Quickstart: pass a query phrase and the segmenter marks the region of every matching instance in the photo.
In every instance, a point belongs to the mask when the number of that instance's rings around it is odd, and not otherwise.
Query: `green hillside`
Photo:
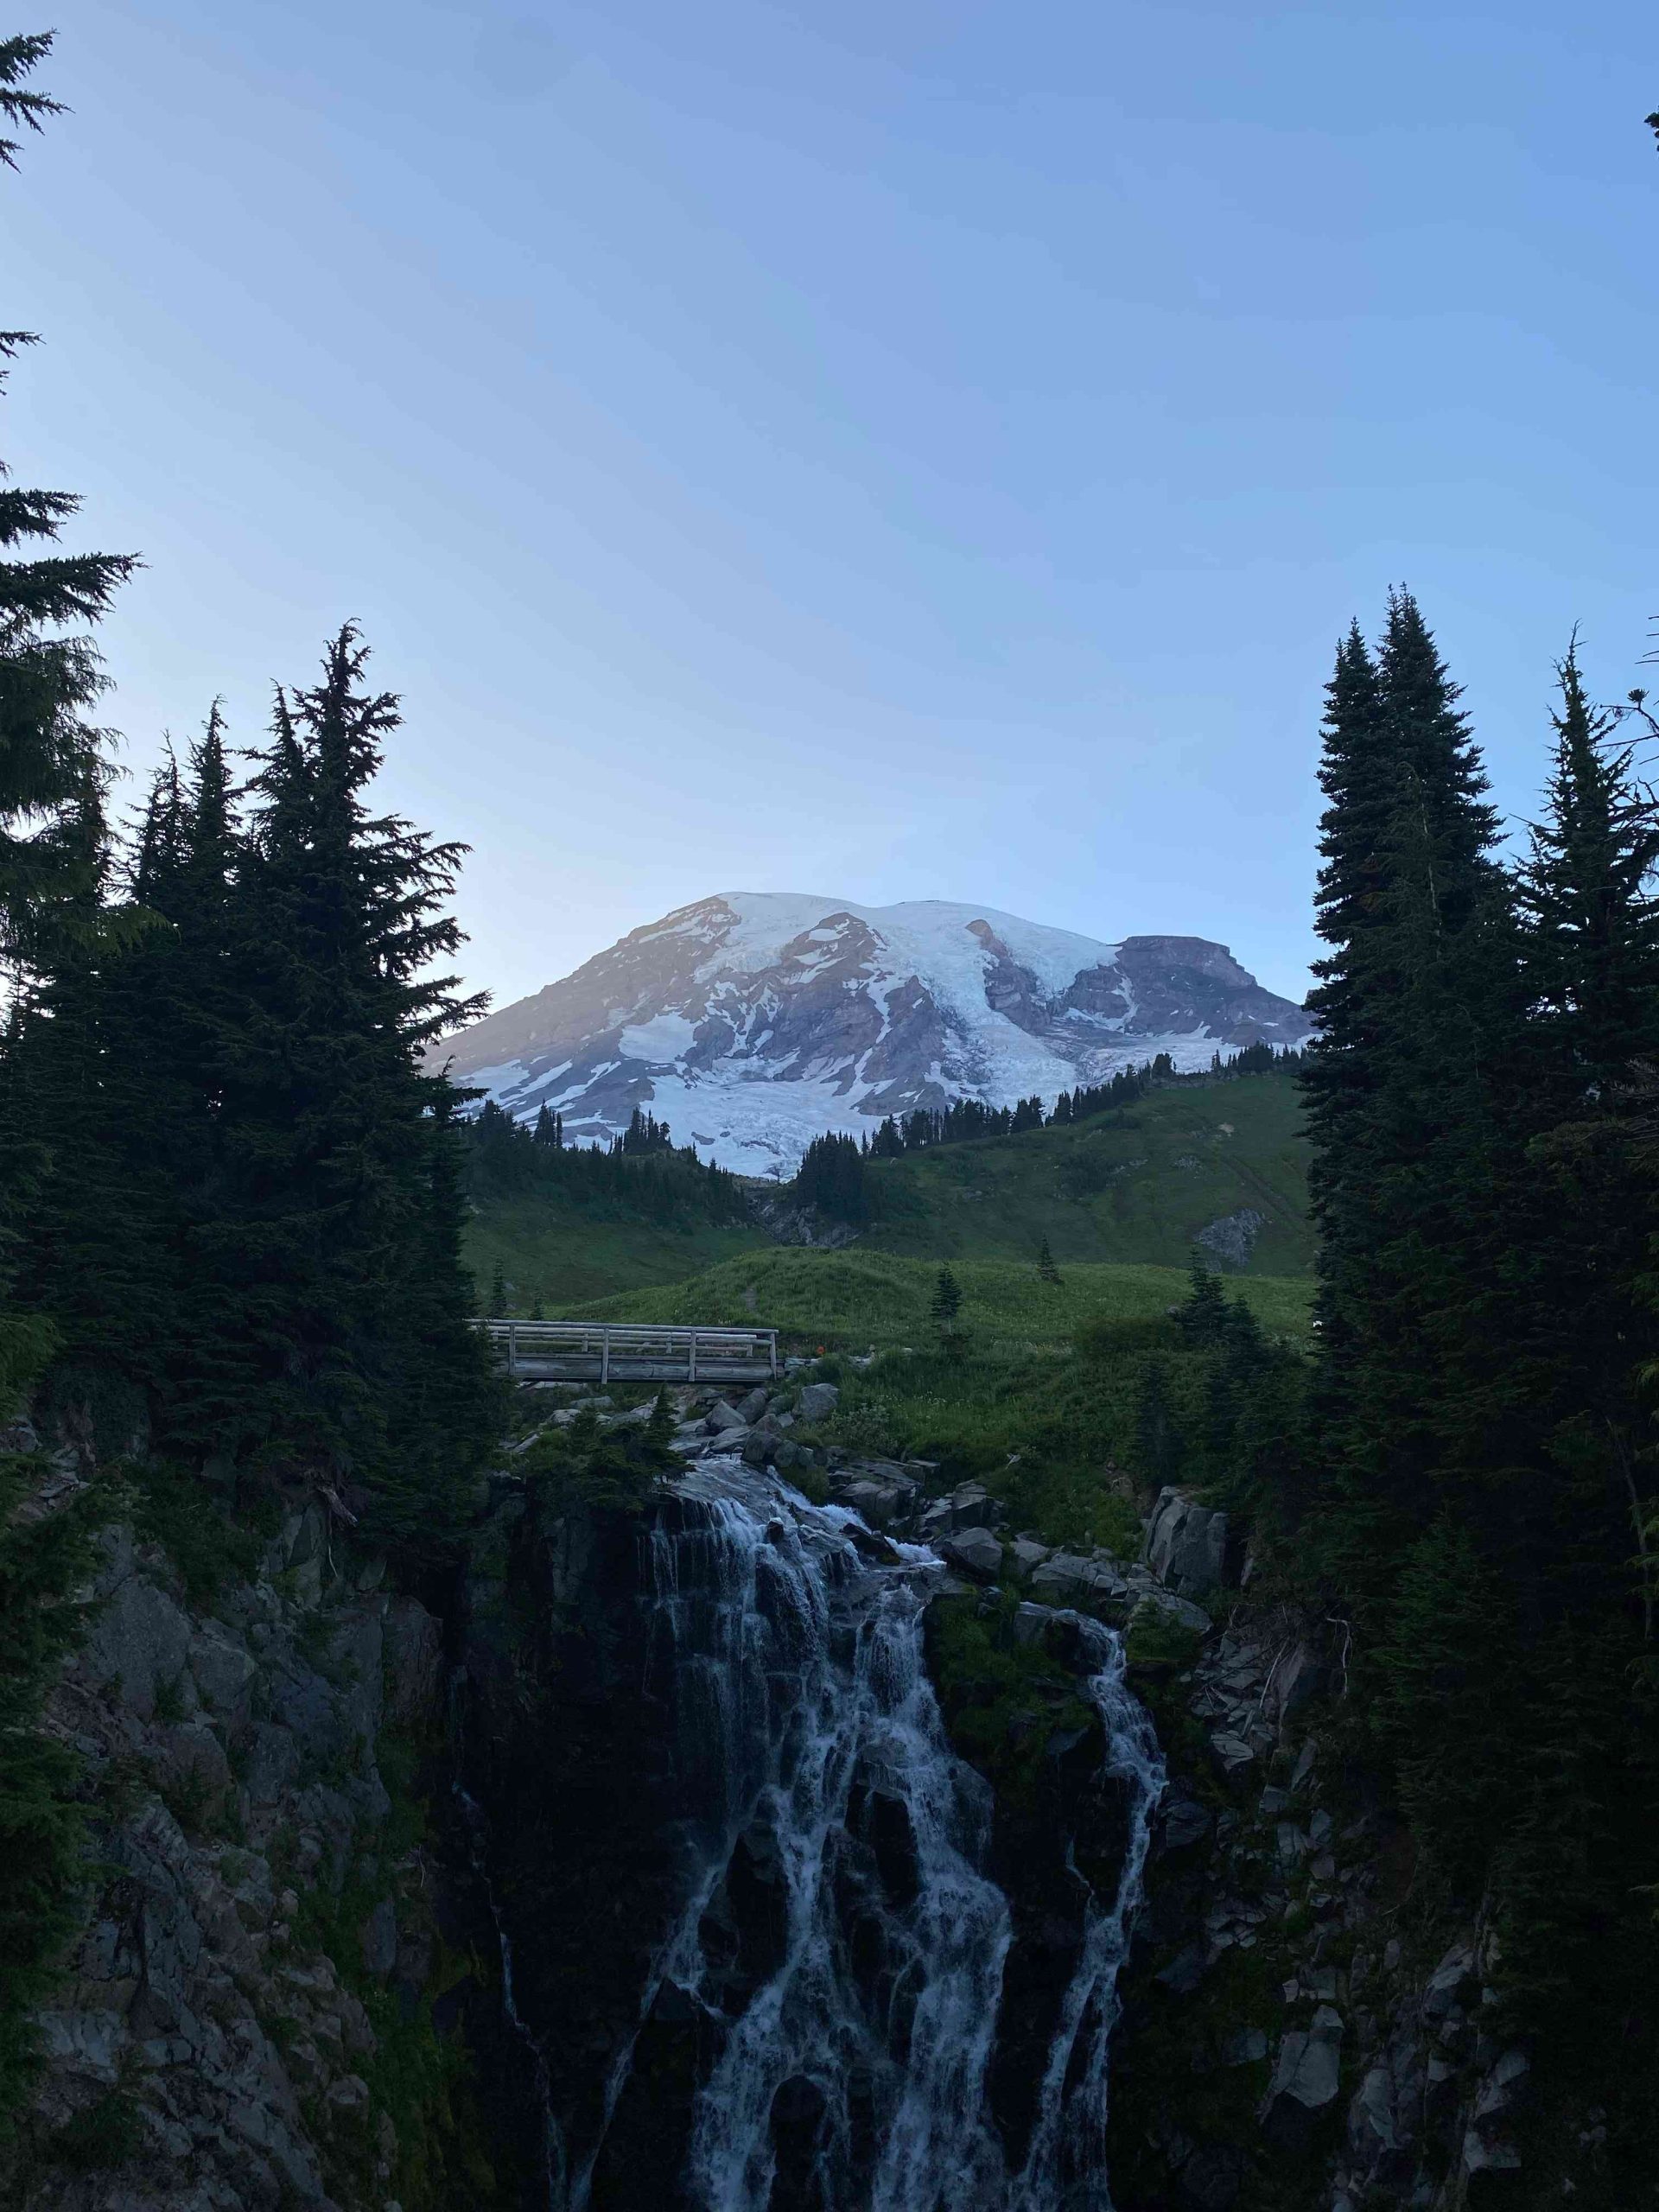
[[[773,1249],[765,1231],[756,1226],[695,1222],[660,1224],[625,1216],[610,1217],[577,1201],[529,1192],[480,1205],[470,1218],[465,1237],[467,1262],[481,1292],[487,1290],[499,1269],[507,1287],[509,1306],[522,1314],[539,1301],[550,1317],[561,1315],[585,1302],[652,1285],[672,1284],[747,1250]]]
[[[1080,1124],[938,1147],[871,1165],[869,1180],[878,1213],[861,1241],[885,1251],[929,1256],[1032,1258],[1045,1236],[1058,1261],[1141,1262],[1183,1267],[1196,1235],[1208,1224],[1249,1208],[1263,1217],[1248,1263],[1250,1273],[1281,1276],[1304,1273],[1312,1264],[1313,1242],[1306,1211],[1306,1147],[1297,1085],[1290,1075],[1268,1074],[1211,1084],[1157,1090],[1135,1104]]]
[[[1272,1074],[1156,1090],[1134,1104],[1077,1124],[944,1145],[868,1165],[874,1213],[855,1248],[864,1256],[1033,1262],[1045,1236],[1061,1266],[1184,1268],[1194,1239],[1207,1225],[1249,1209],[1262,1218],[1247,1261],[1222,1257],[1227,1271],[1266,1277],[1301,1275],[1312,1263],[1300,1101],[1292,1076]],[[563,1313],[588,1301],[681,1282],[745,1254],[778,1254],[766,1232],[755,1224],[697,1217],[696,1205],[678,1200],[657,1219],[645,1202],[564,1188],[526,1187],[475,1173],[466,1257],[482,1291],[501,1273],[512,1310]],[[791,1309],[790,1325],[812,1326],[804,1312]]]
[[[582,1317],[649,1322],[770,1325],[835,1348],[925,1346],[934,1339],[928,1311],[938,1270],[938,1261],[853,1248],[831,1252],[771,1245],[738,1256],[680,1281],[611,1296],[585,1307]],[[1060,1344],[1091,1319],[1129,1319],[1161,1315],[1187,1292],[1185,1272],[1173,1268],[1099,1263],[1063,1266],[1058,1286],[1046,1285],[1029,1262],[969,1259],[950,1263],[963,1292],[962,1322],[977,1354],[999,1357]],[[1312,1287],[1304,1280],[1249,1275],[1230,1287],[1271,1334],[1305,1337]]]

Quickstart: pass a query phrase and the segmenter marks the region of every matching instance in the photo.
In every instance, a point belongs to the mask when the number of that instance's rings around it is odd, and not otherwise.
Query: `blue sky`
[[[1503,805],[1524,814],[1539,781],[1551,662],[1576,620],[1602,692],[1633,683],[1656,608],[1658,158],[1640,118],[1659,101],[1659,39],[1651,10],[1351,0],[1318,10],[1070,0],[615,0],[598,7],[64,0],[44,85],[74,107],[4,183],[6,320],[43,334],[6,402],[3,449],[22,479],[81,492],[89,540],[148,560],[105,633],[126,761],[141,776],[165,727],[186,738],[221,692],[238,736],[258,736],[272,678],[304,678],[328,629],[359,616],[409,719],[385,782],[391,802],[474,848],[462,893],[470,976],[505,1002],[670,907],[724,887],[970,899],[1097,935],[1178,930],[1219,938],[1276,988],[1306,985],[1319,693],[1338,631],[1408,580],[1465,686]]]

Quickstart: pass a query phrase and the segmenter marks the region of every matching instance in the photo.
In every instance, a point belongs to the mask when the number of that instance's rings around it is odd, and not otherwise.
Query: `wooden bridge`
[[[511,1377],[533,1380],[619,1382],[753,1382],[768,1380],[779,1373],[776,1330],[666,1326],[486,1319],[477,1324],[494,1343]]]

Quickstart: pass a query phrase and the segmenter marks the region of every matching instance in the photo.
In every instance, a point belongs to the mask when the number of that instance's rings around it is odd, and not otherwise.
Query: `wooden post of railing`
[[[602,1384],[607,1383],[610,1353],[610,1328],[607,1324],[601,1331],[601,1362],[600,1380]]]
[[[510,1378],[517,1374],[517,1320],[510,1320],[508,1330],[508,1367]]]
[[[694,1329],[691,1335],[688,1357],[688,1380],[694,1384],[697,1378],[697,1332]]]

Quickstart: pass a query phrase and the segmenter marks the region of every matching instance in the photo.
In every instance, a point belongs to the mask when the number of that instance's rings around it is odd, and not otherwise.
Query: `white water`
[[[1109,1904],[1089,1890],[1083,1948],[1051,2046],[1027,2161],[1009,2198],[1016,2212],[1112,2212],[1106,2164],[1109,2042],[1119,2012],[1117,1982],[1130,1942],[1155,1808],[1165,1788],[1165,1766],[1150,1719],[1128,1687],[1122,1638],[1097,1623],[1071,1615],[1097,1666],[1087,1687],[1105,1732],[1107,1771],[1124,1782],[1129,1812],[1128,1830],[1116,1892]]]
[[[1162,1770],[1148,1719],[1126,1688],[1118,1638],[1095,1623],[1077,1623],[1099,1666],[1088,1688],[1107,1732],[1107,1771],[1126,1785],[1130,1830],[1116,1897],[1086,1897],[1084,1948],[1059,2015],[1023,2170],[1012,2176],[984,2099],[1011,1926],[1007,1902],[983,1872],[992,1810],[988,1786],[951,1753],[923,1663],[921,1617],[941,1564],[922,1548],[874,1543],[844,1509],[817,1507],[737,1461],[709,1461],[676,1484],[683,1526],[653,1530],[648,1563],[654,1679],[671,1700],[692,1794],[707,1811],[690,1842],[690,1901],[658,1955],[641,2020],[664,1983],[676,1985],[731,2025],[696,2103],[683,2187],[698,2212],[766,2212],[779,2174],[778,2113],[806,2111],[792,2184],[826,2212],[1110,2212],[1105,2161],[1108,2041]],[[739,1848],[760,1856],[773,1907],[765,1972],[735,1988],[709,1929],[720,1927],[722,1885]],[[607,2114],[614,2110],[632,2057],[622,2053],[610,2082]],[[592,2158],[569,2193],[570,2212],[586,2206]]]

